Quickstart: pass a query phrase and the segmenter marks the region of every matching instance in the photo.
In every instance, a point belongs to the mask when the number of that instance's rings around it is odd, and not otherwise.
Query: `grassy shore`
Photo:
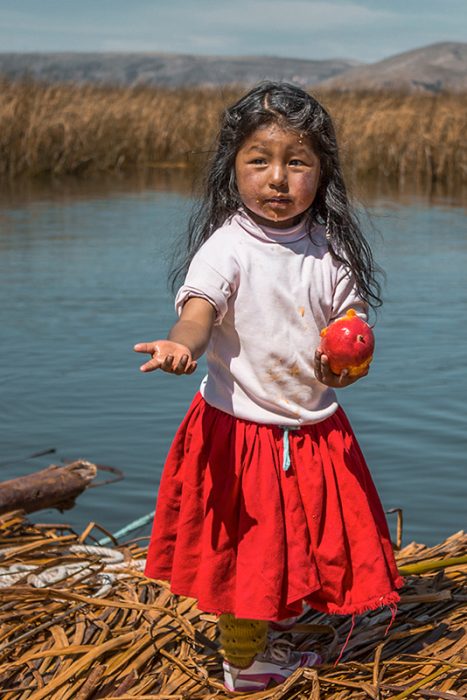
[[[195,168],[203,163],[212,146],[222,109],[240,95],[242,91],[231,88],[170,90],[149,87],[131,88],[86,85],[46,84],[31,82],[15,83],[3,80],[0,84],[0,178],[14,179],[26,176],[85,174],[92,172],[138,171],[163,167]],[[465,137],[467,130],[467,94],[325,93],[316,94],[331,112],[337,127],[345,168],[350,178],[391,181],[403,188],[408,185],[441,185],[451,191],[467,183],[467,147]]]

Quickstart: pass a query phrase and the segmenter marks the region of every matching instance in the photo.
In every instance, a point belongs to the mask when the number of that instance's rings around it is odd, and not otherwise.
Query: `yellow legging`
[[[219,618],[218,624],[220,632],[220,640],[224,656],[231,663],[235,666],[241,668],[247,668],[252,662],[255,656],[265,650],[267,638],[268,622],[260,620],[253,620],[238,618],[230,614],[222,614]]]

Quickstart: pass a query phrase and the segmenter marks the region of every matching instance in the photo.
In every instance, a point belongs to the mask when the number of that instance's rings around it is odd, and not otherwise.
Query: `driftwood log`
[[[86,461],[79,460],[64,466],[51,465],[47,468],[22,477],[6,481],[0,483],[0,515],[9,511],[20,509],[28,513],[52,507],[62,511],[73,507],[76,497],[86,489],[97,473],[97,465]]]

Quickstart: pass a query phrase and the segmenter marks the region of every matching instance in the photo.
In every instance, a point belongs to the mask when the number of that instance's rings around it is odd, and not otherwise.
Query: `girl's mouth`
[[[266,200],[266,204],[275,208],[280,208],[288,206],[291,204],[291,199],[284,197],[274,197]]]

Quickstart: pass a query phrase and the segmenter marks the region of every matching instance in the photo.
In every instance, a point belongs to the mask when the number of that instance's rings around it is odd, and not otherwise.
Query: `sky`
[[[91,52],[161,52],[218,55],[260,55],[310,59],[349,58],[365,62],[373,62],[407,50],[442,41],[467,41],[467,0],[298,0],[0,0],[0,52],[52,52],[56,51]]]

